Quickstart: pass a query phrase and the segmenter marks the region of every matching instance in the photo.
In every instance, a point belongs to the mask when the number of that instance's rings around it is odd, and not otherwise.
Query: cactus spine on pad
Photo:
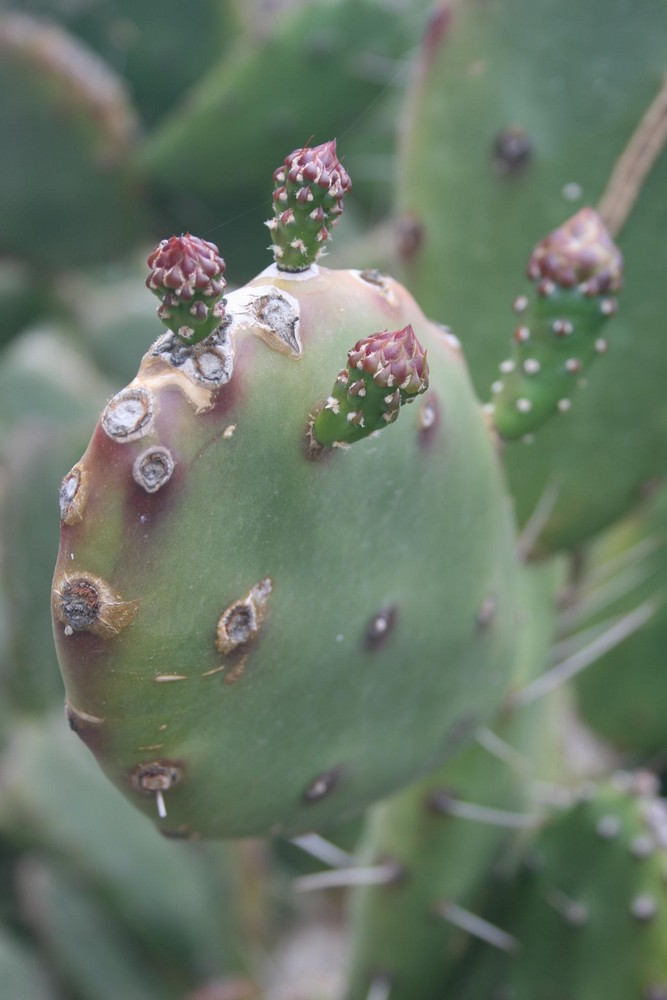
[[[187,342],[171,330],[153,344],[132,383],[110,400],[74,476],[66,480],[61,546],[53,590],[55,632],[73,726],[124,793],[166,831],[182,836],[226,836],[319,828],[357,813],[369,802],[409,781],[441,760],[500,704],[512,658],[515,554],[494,442],[470,386],[456,341],[428,320],[401,285],[377,273],[327,270],[316,265],[295,273],[272,266],[244,287],[227,295],[223,323],[201,341]],[[409,396],[422,389],[421,401],[381,433],[311,461],[308,426],[314,404],[331,383],[351,345],[359,344],[359,363],[370,360],[362,343],[379,332],[388,378],[401,378],[400,385],[382,387]],[[482,629],[479,610],[491,607]]]
[[[536,245],[530,259],[527,275],[536,283],[531,297],[519,296],[513,305],[520,320],[514,335],[512,356],[500,364],[501,377],[494,385],[493,415],[498,431],[506,438],[520,437],[532,431],[554,412],[570,410],[572,392],[595,356],[607,352],[607,341],[599,335],[604,322],[617,311],[614,293],[620,289],[622,281],[622,259],[596,212],[591,209],[583,209]]]
[[[585,565],[571,604],[563,613],[563,626],[569,631],[604,627],[602,623],[618,620],[650,602],[655,609],[649,621],[620,645],[611,649],[575,680],[578,709],[589,726],[622,751],[640,755],[644,759],[661,752],[666,743],[667,731],[664,706],[667,695],[667,678],[664,667],[667,631],[667,543],[665,532],[667,521],[667,490],[663,482],[657,492],[631,515],[601,536],[587,554]]]

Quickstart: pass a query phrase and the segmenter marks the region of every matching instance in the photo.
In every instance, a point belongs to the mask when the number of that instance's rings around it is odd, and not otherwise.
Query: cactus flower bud
[[[584,208],[537,244],[532,253],[528,266],[528,275],[531,279],[551,281],[564,289],[579,286],[584,295],[593,296],[621,290],[623,280],[623,267],[622,256],[604,226],[598,214],[591,208]]]
[[[157,314],[167,327],[184,342],[190,344],[203,340],[219,327],[224,317],[224,302],[222,296],[226,283],[223,276],[226,265],[215,244],[187,234],[160,242],[148,258],[150,272],[146,282],[147,287],[162,301]]]
[[[274,172],[275,189],[273,199],[275,218],[266,222],[273,236],[273,250],[278,268],[287,271],[304,271],[321,256],[324,245],[343,210],[343,196],[352,188],[349,176],[337,157],[335,139],[316,147],[304,147],[289,154],[283,165]]]
[[[494,418],[497,429],[507,439],[527,436],[552,414],[567,413],[572,405],[571,397],[582,375],[596,356],[607,352],[607,340],[599,335],[603,325],[616,311],[615,293],[623,286],[623,257],[611,239],[598,214],[592,208],[584,208],[538,243],[531,254],[527,269],[528,277],[537,284],[530,296],[518,296],[514,309],[520,316],[520,324],[515,331],[511,356],[501,363],[499,379],[492,385]]]
[[[402,403],[412,401],[428,388],[428,364],[425,352],[416,337],[411,324],[400,330],[379,332],[361,340],[348,352],[348,367],[339,373],[331,395],[320,408],[312,421],[311,434],[317,444],[325,447],[349,445],[396,420]]]

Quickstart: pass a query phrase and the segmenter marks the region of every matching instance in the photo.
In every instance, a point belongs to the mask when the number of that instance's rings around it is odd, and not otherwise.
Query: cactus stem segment
[[[400,331],[377,333],[359,341],[348,353],[348,367],[339,372],[331,394],[311,418],[308,431],[314,448],[351,445],[397,419],[401,404],[411,402],[428,388],[428,365],[425,352],[416,337],[410,324]]]
[[[316,147],[304,147],[289,154],[284,164],[274,172],[275,190],[273,196],[275,218],[267,222],[273,241],[272,247],[277,267],[284,271],[304,271],[322,255],[324,245],[343,210],[343,197],[351,188],[351,180],[336,155],[336,141],[332,140]]]
[[[598,211],[610,233],[614,236],[618,234],[630,213],[652,168],[667,142],[667,78],[666,74],[656,95],[644,114],[616,164],[598,206]]]

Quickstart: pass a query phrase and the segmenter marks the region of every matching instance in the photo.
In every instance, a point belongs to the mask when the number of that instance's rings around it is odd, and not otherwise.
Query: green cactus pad
[[[620,774],[612,781],[586,790],[581,799],[555,816],[535,838],[526,865],[495,916],[520,945],[514,958],[478,950],[471,956],[460,987],[447,994],[461,1000],[489,995],[494,988],[509,990],[516,1000],[599,1000],[656,1000],[667,993],[667,957],[664,946],[667,929],[667,888],[664,880],[667,822],[667,802],[657,797],[657,780],[650,773]]]
[[[129,162],[139,138],[139,122],[121,79],[93,52],[54,22],[6,10],[0,15],[0,86],[4,94],[13,96],[0,104],[0,131],[13,139],[6,143],[0,167],[1,252],[27,259],[42,267],[61,268],[112,259],[145,235],[148,215]]]
[[[7,930],[4,926],[0,926],[0,978],[7,996],[20,1000],[56,1000],[56,995],[50,983],[46,969],[33,949],[29,947],[14,933]]]
[[[61,548],[52,591],[55,629],[72,726],[129,798],[173,836],[228,836],[317,829],[345,819],[436,764],[501,702],[512,658],[514,601],[512,529],[492,436],[470,388],[457,341],[428,321],[402,286],[383,276],[317,268],[293,276],[274,267],[227,297],[225,324],[198,344],[185,345],[168,332],[152,346],[132,384],[109,401],[85,455],[64,481]],[[383,433],[311,461],[308,438],[309,413],[346,353],[364,331],[401,330],[410,325],[429,358],[430,386],[417,405]],[[137,471],[152,456],[160,456],[165,479],[153,490]],[[480,628],[480,608],[493,608]]]
[[[596,355],[607,352],[608,343],[599,334],[605,321],[616,312],[616,299],[612,296],[622,285],[622,258],[594,209],[583,209],[538,244],[529,261],[528,276],[537,284],[531,296],[519,296],[513,306],[519,318],[513,341],[512,356],[500,364],[501,377],[494,384],[493,414],[495,423],[503,438],[515,438],[530,433],[556,411],[569,411],[573,390]]]
[[[22,0],[12,5],[29,9],[32,15],[56,18],[61,25],[97,52],[110,66],[121,68],[143,121],[150,125],[159,121],[181,98],[186,89],[196,82],[210,65],[221,58],[221,54],[242,43],[246,31],[241,22],[250,19],[238,0],[210,0],[184,5],[177,0],[144,0],[139,4],[131,0],[114,0],[112,5],[105,0],[88,0],[84,3],[72,3],[67,0]]]
[[[542,551],[575,546],[635,505],[643,481],[663,472],[667,464],[667,354],[664,337],[667,205],[667,156],[664,149],[636,191],[637,201],[619,233],[610,223],[610,198],[602,196],[649,109],[662,90],[667,59],[667,20],[662,2],[639,0],[629,18],[626,0],[543,0],[509,0],[496,4],[454,3],[442,1],[426,32],[418,71],[414,75],[398,176],[398,240],[404,280],[429,316],[445,319],[462,342],[477,392],[485,399],[493,382],[503,378],[497,369],[507,356],[502,313],[515,294],[531,246],[582,205],[596,205],[624,255],[625,279],[622,308],[609,324],[609,353],[592,371],[586,389],[575,393],[569,413],[557,415],[541,429],[533,445],[505,449],[506,469],[520,524],[526,524],[549,482],[558,495],[538,541]],[[660,152],[659,131],[646,139],[645,151]]]

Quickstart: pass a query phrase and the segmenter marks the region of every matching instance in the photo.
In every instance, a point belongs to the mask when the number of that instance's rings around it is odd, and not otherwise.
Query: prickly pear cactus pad
[[[310,830],[344,819],[443,760],[501,702],[511,665],[515,611],[513,535],[492,435],[472,392],[458,343],[426,319],[408,292],[378,272],[332,271],[313,265],[295,275],[273,266],[225,298],[222,324],[196,344],[169,330],[148,351],[133,382],[108,402],[83,458],[63,481],[61,543],[53,587],[54,628],[71,726],[93,751],[109,777],[169,835],[210,837]],[[347,354],[365,338],[411,327],[423,392],[391,422],[345,449],[312,444],[312,416],[324,406]],[[428,355],[429,387],[425,387],[423,354]]]
[[[520,281],[531,246],[584,206],[593,205],[624,255],[625,282],[618,312],[602,334],[610,349],[585,375],[574,372],[579,352],[562,357],[572,361],[566,402],[530,442],[505,449],[505,466],[520,525],[527,523],[546,487],[558,493],[538,542],[542,552],[575,547],[633,507],[645,481],[664,472],[667,462],[667,355],[664,332],[667,205],[667,148],[664,143],[665,72],[667,65],[667,6],[663,0],[636,0],[630,13],[626,0],[542,0],[504,0],[500,3],[440,0],[427,29],[410,96],[398,173],[399,245],[402,278],[428,314],[444,319],[460,338],[478,394],[486,396],[493,382],[506,382],[506,361],[540,361],[517,373],[522,377],[522,403],[516,419],[538,412],[538,402],[523,390],[536,391],[545,374],[543,358],[528,351],[537,344],[534,293],[528,292],[528,312],[515,318],[515,327],[529,326],[534,335],[522,352],[508,359],[504,323],[511,322],[510,303],[525,292]],[[546,320],[549,302],[566,305],[562,295],[539,302]],[[577,315],[567,318],[583,332],[586,324],[577,304]],[[575,345],[576,335],[561,338],[564,352]]]
[[[0,246],[1,255],[26,259],[47,270],[75,266],[111,259],[148,231],[148,214],[131,161],[139,140],[140,123],[122,79],[83,42],[69,35],[53,20],[28,16],[4,5],[0,17],[0,87],[6,98],[0,104],[0,131],[8,137],[0,164],[0,211],[2,215]]]
[[[667,823],[667,802],[658,796],[658,781],[652,774],[618,774],[613,780],[586,791],[584,798],[554,817],[535,838],[531,860],[518,878],[502,916],[503,928],[515,937],[514,956],[495,954],[488,948],[471,956],[470,976],[463,976],[466,987],[449,992],[456,1000],[492,996],[494,989],[505,991],[517,1000],[599,1000],[659,1000],[667,994],[667,891],[664,878]]]

